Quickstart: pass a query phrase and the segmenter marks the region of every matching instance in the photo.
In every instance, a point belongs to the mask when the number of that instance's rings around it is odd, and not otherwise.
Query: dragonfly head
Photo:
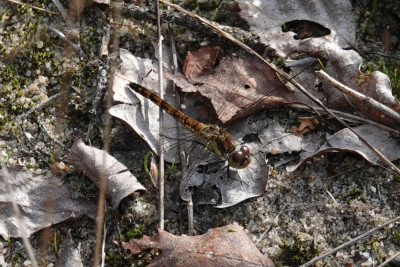
[[[250,149],[246,146],[242,146],[238,149],[240,150],[236,150],[229,156],[228,161],[229,166],[239,169],[245,168],[251,161],[251,159],[250,154],[251,156]]]

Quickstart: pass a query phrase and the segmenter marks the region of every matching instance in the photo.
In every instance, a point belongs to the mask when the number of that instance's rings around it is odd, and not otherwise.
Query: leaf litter
[[[391,95],[390,93],[388,97],[387,90],[387,81],[386,77],[382,76],[378,73],[375,75],[379,76],[378,79],[380,76],[382,81],[384,82],[380,82],[378,86],[375,87],[379,88],[383,88],[383,90],[379,92],[377,91],[376,95],[381,95],[385,96],[384,101],[385,101],[389,100],[393,105],[394,107],[398,107],[398,104],[395,102],[391,101]],[[374,85],[375,81],[371,74],[371,76],[372,78],[366,80],[371,81],[372,81],[371,84]],[[367,132],[367,134],[374,134],[373,130],[372,132],[370,131],[371,132]],[[326,95],[329,95],[328,91],[325,91]],[[369,130],[368,124],[366,127],[367,130]],[[284,129],[282,133],[285,133],[285,130],[287,129],[281,128]],[[348,146],[346,145],[348,144],[344,144],[344,147]],[[276,127],[277,124],[278,123],[274,123]],[[386,86],[384,85],[386,82]],[[271,151],[273,150],[272,148]]]
[[[181,74],[173,75],[166,70],[165,76],[173,81],[186,93],[197,93],[210,102],[221,122],[236,120],[232,125],[240,125],[232,128],[239,130],[242,134],[235,134],[235,130],[228,129],[238,142],[243,142],[242,138],[247,134],[257,134],[262,142],[246,143],[247,146],[252,146],[253,156],[257,165],[242,170],[232,171],[233,180],[228,171],[221,167],[204,168],[208,162],[215,162],[219,159],[206,151],[201,147],[190,149],[197,158],[199,154],[209,153],[206,157],[198,161],[195,166],[189,159],[190,170],[183,178],[180,191],[182,199],[187,200],[192,189],[196,188],[196,192],[201,192],[197,198],[199,204],[212,204],[218,207],[228,207],[249,198],[262,194],[267,180],[267,169],[264,157],[269,153],[290,153],[294,151],[303,152],[298,163],[293,163],[287,167],[287,171],[293,171],[313,157],[322,155],[328,152],[349,151],[358,153],[373,164],[382,163],[361,145],[360,141],[350,135],[340,135],[344,140],[343,144],[337,143],[337,147],[323,144],[328,144],[329,135],[314,132],[316,122],[315,118],[300,122],[300,127],[305,127],[305,122],[312,126],[305,129],[307,136],[298,138],[294,135],[302,135],[292,129],[293,134],[288,133],[285,127],[277,129],[281,136],[268,134],[276,125],[265,125],[252,130],[249,124],[254,122],[237,119],[262,109],[295,102],[312,105],[312,103],[294,90],[289,90],[274,73],[251,56],[244,58],[223,58],[218,66],[212,69],[208,63],[205,68],[195,62],[201,61],[196,56],[204,56],[214,61],[215,49],[201,48],[206,51],[198,51],[190,54],[184,64],[198,67],[195,71],[187,70],[186,77]],[[155,141],[148,143],[155,153],[157,153],[158,119],[158,107],[145,99],[141,99],[140,103],[141,113],[137,114],[137,109],[131,105],[139,103],[124,86],[128,80],[144,84],[150,84],[151,90],[155,88],[153,80],[156,76],[151,77],[129,76],[130,68],[134,69],[138,67],[129,62],[142,60],[131,55],[126,51],[121,51],[121,78],[113,85],[117,96],[123,92],[131,98],[122,110],[115,106],[110,109],[110,114],[124,121],[133,129],[138,128],[137,117],[144,118],[145,129],[152,123],[149,138],[140,129],[136,130],[145,139]],[[339,110],[355,106],[353,105],[343,105],[349,99],[330,87],[328,92],[321,94],[318,90],[315,95],[321,100],[327,102],[326,94],[330,96],[330,106]],[[168,139],[177,140],[177,134],[168,131]],[[165,125],[176,125],[176,121],[171,116],[166,116],[170,121]],[[390,134],[385,134],[388,144],[395,141]],[[398,153],[391,153],[390,159],[394,160],[399,157]],[[178,162],[178,154],[175,150],[172,162]],[[381,144],[375,143],[376,139],[369,139],[373,145],[382,148]],[[193,118],[196,114],[188,109],[186,113]],[[305,79],[302,71],[297,77]],[[147,69],[147,73],[153,73],[152,67]],[[171,160],[167,150],[166,160]],[[383,131],[374,127],[369,126],[377,131]],[[146,111],[147,105],[152,112]],[[247,129],[246,133],[238,129]],[[184,130],[186,136],[191,134]],[[126,61],[125,56],[131,59]],[[338,69],[344,66],[339,64]],[[334,97],[330,92],[335,93]]]

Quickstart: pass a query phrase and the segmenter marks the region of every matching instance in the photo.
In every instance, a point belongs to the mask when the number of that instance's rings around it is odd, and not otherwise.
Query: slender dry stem
[[[164,140],[163,129],[164,121],[163,114],[163,110],[160,106],[159,113],[159,130],[160,128],[159,135],[159,178],[158,183],[159,181],[159,228],[164,230]],[[162,45],[163,37],[161,33],[161,23],[159,5],[159,0],[155,0],[155,4],[157,17],[157,24],[158,46],[158,67],[159,89],[160,96],[163,100],[164,96],[163,83],[162,52]]]
[[[106,198],[106,186],[107,186],[105,174],[103,171],[100,178],[99,191],[97,211],[96,224],[96,242],[94,251],[93,266],[96,267],[99,260],[102,244],[102,236],[104,220],[104,213]],[[110,71],[107,89],[105,108],[109,110],[112,104],[112,88],[114,81],[115,70],[117,65],[117,57],[114,55],[118,55],[119,47],[119,37],[120,33],[118,27],[114,27],[112,34],[112,55],[110,66]],[[106,166],[106,155],[109,150],[109,146],[111,137],[110,135],[111,129],[110,127],[111,123],[111,115],[107,112],[105,113],[104,134],[104,138],[103,149],[106,153],[104,153],[103,163],[102,166]],[[113,8],[113,17],[115,21],[119,21],[120,17],[120,13],[118,8]]]

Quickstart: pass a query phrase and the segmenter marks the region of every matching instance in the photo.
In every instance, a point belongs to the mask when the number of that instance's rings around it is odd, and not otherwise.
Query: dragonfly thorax
[[[245,168],[251,161],[249,148],[246,146],[242,146],[238,149],[234,144],[232,138],[226,130],[217,126],[213,124],[206,125],[202,130],[200,135],[204,141],[206,145],[207,149],[219,156],[222,157],[228,161],[228,165],[234,168],[239,168],[237,169]]]

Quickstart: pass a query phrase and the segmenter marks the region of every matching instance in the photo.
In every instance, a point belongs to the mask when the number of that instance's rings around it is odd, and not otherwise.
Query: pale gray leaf
[[[16,166],[8,169],[7,173],[4,169],[0,171],[0,208],[0,234],[5,240],[9,237],[21,237],[23,232],[18,223],[19,219],[15,214],[11,204],[14,197],[21,212],[21,224],[24,228],[24,231],[28,237],[33,233],[39,230],[50,226],[71,218],[76,218],[82,215],[86,215],[95,219],[96,211],[96,205],[85,198],[73,198],[71,192],[64,186],[62,186],[62,181],[55,177],[45,177],[45,175],[39,174],[26,170],[20,166]],[[10,182],[13,192],[8,192],[6,184]]]
[[[241,10],[240,15],[250,24],[252,32],[260,37],[263,43],[270,45],[280,53],[287,55],[289,51],[287,49],[286,42],[282,40],[283,37],[287,41],[291,40],[292,44],[304,42],[304,40],[293,40],[294,32],[288,32],[282,33],[281,26],[285,23],[296,20],[307,20],[312,21],[324,26],[332,31],[331,36],[335,38],[341,47],[347,47],[355,42],[355,25],[353,18],[351,3],[347,0],[336,0],[332,1],[328,0],[290,0],[286,1],[278,0],[261,1],[257,0],[238,0],[239,5]]]

